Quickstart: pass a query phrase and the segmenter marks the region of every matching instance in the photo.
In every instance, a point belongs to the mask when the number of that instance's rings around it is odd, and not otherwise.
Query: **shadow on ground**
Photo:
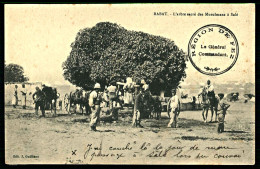
[[[115,130],[97,130],[97,132],[115,132]]]
[[[249,132],[241,131],[236,131],[232,130],[230,131],[223,131],[226,133],[247,133]]]
[[[201,127],[215,127],[215,123],[206,123],[202,121],[192,119],[180,118],[179,118],[177,122],[178,122],[178,128],[190,128],[198,126]],[[149,119],[143,120],[147,127],[155,128],[166,127],[170,120],[171,119],[163,118],[159,120],[151,119]]]

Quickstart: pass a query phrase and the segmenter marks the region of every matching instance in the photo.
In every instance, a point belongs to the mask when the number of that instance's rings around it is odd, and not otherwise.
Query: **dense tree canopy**
[[[186,77],[185,70],[186,66],[185,59],[185,53],[177,47],[173,41],[159,36],[154,36],[146,33],[127,30],[119,25],[107,22],[101,22],[90,28],[86,28],[79,31],[74,42],[71,45],[72,50],[63,65],[64,75],[65,79],[78,86],[85,88],[92,87],[95,82],[99,82],[103,86],[108,84],[112,80],[123,81],[128,77],[132,77],[135,81],[143,79],[147,82],[154,91],[176,88],[182,79]]]
[[[24,70],[22,66],[15,64],[7,64],[9,65],[5,65],[4,74],[4,81],[7,82],[25,82],[29,80],[29,78],[24,75]]]

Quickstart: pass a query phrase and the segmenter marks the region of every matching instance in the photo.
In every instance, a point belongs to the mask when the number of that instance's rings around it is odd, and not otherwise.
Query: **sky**
[[[131,5],[91,5],[87,4],[65,5],[41,5],[9,4],[5,6],[5,60],[7,64],[14,63],[23,66],[25,73],[30,79],[31,82],[41,82],[49,84],[62,84],[66,85],[71,84],[63,78],[62,64],[70,54],[71,49],[70,45],[75,39],[77,32],[81,29],[93,27],[100,22],[107,22],[116,23],[129,30],[140,31],[154,35],[159,35],[173,40],[184,52],[188,52],[188,43],[191,37],[196,30],[205,25],[214,23],[224,25],[230,29],[236,35],[239,45],[239,54],[237,62],[232,69],[222,75],[214,76],[205,75],[199,72],[188,62],[186,71],[187,77],[184,82],[188,84],[195,82],[205,83],[208,78],[215,83],[227,83],[231,81],[238,81],[239,83],[250,82],[255,82],[255,67],[254,16],[251,11],[246,10],[242,5],[222,5],[216,6],[216,4],[206,5],[188,4],[190,5],[172,4],[160,5],[156,4],[144,5],[139,4]],[[204,12],[221,13],[228,11],[238,13],[238,17],[204,17],[192,16],[188,17],[174,16],[154,16],[154,11],[171,13],[174,12]]]

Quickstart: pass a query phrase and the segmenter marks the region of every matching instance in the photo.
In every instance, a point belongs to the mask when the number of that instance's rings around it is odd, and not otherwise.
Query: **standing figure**
[[[91,114],[91,109],[89,105],[89,99],[90,91],[86,91],[84,89],[82,93],[83,95],[83,102],[82,100],[83,105],[85,108],[86,115],[87,115]]]
[[[126,106],[128,107],[133,104],[133,99],[134,87],[134,83],[132,82],[132,78],[128,77],[127,80],[127,81],[123,88],[124,90],[124,104],[128,105]]]
[[[123,96],[123,92],[124,92],[122,88],[121,89],[119,85],[117,88],[116,99],[116,104],[120,103],[119,104],[121,109],[123,109],[123,98],[122,100]]]
[[[218,113],[218,126],[217,130],[219,134],[220,133],[224,132],[224,122],[227,109],[231,106],[225,102],[223,98],[224,96],[224,94],[219,94],[218,112],[217,115]]]
[[[41,91],[39,87],[36,87],[36,91],[34,92],[32,96],[35,104],[35,113],[37,117],[38,115],[38,108],[40,107],[42,114],[43,117],[45,117],[45,96],[44,92]]]
[[[104,105],[103,107],[109,107],[109,99],[107,87],[106,85],[103,93],[103,97]]]
[[[112,111],[112,110],[114,106],[114,101],[116,101],[117,93],[117,88],[115,84],[115,82],[111,82],[109,87],[107,88],[109,101],[109,108],[111,113]]]
[[[135,97],[134,110],[132,124],[133,127],[138,127],[142,128],[144,127],[140,124],[141,120],[141,115],[143,112],[143,96],[142,89],[140,85],[139,84],[136,88],[136,93]]]
[[[168,102],[167,107],[168,115],[170,116],[170,120],[167,127],[172,128],[172,127],[176,128],[177,126],[177,119],[180,112],[180,101],[178,95],[176,95],[176,89],[173,89],[172,92],[172,96]],[[174,126],[173,124],[174,122]]]
[[[15,85],[14,91],[12,99],[12,101],[13,109],[14,107],[15,109],[18,104],[18,89],[17,91],[18,86],[16,85]]]
[[[52,96],[53,94],[52,99],[51,108],[52,106],[51,112],[52,110],[53,108],[54,110],[54,116],[56,116],[57,102],[58,98],[59,100],[60,95],[57,91],[57,88],[53,88]]]
[[[49,109],[48,100],[47,102],[48,98],[47,98],[49,94],[48,93],[48,87],[44,84],[42,84],[42,86],[41,90],[44,94],[46,98],[45,99],[44,106],[45,108],[44,109],[48,110]]]
[[[69,95],[67,92],[64,97],[64,102],[63,102],[65,110],[70,114],[69,107]],[[87,102],[87,104],[88,104],[88,103]]]
[[[22,90],[21,88],[22,97],[21,102],[22,100],[22,105],[23,109],[26,109],[26,96],[27,92],[25,86],[25,84],[22,84]]]
[[[143,93],[143,109],[142,118],[152,118],[152,113],[151,115],[152,109],[152,105],[153,99],[150,91],[149,90],[149,86],[146,84],[144,84],[142,88],[144,92]]]
[[[194,96],[192,96],[192,110],[195,110],[196,108],[196,104],[197,98]]]
[[[89,105],[91,108],[91,118],[90,127],[92,131],[97,131],[96,128],[98,121],[99,123],[100,117],[100,104],[102,100],[100,92],[101,88],[99,83],[96,83],[94,87],[94,90],[90,93],[89,100]]]

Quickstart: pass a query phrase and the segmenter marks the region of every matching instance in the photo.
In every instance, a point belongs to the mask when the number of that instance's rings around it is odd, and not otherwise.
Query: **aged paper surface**
[[[10,76],[9,80],[5,80],[5,163],[10,164],[212,164],[219,165],[223,164],[236,165],[246,164],[251,165],[255,163],[255,32],[255,4],[249,4],[105,4],[29,5],[17,5],[5,4],[5,65],[17,64],[23,67],[24,73],[29,79],[22,88],[22,82],[12,82],[11,75],[5,72],[5,77]],[[107,57],[105,52],[114,57],[125,56],[135,58],[125,65],[130,65],[133,60],[140,64],[144,58],[158,58],[149,62],[152,73],[148,74],[144,66],[127,68],[123,73],[107,75],[110,80],[112,76],[120,79],[145,77],[151,94],[163,86],[154,84],[159,71],[162,80],[167,75],[165,79],[175,77],[182,69],[181,65],[186,67],[184,71],[186,75],[181,83],[173,82],[163,92],[159,92],[161,108],[160,112],[161,117],[156,118],[154,102],[148,102],[148,108],[149,117],[141,117],[141,127],[137,125],[132,127],[133,110],[134,102],[127,104],[129,98],[125,98],[129,93],[123,89],[120,98],[123,104],[121,109],[117,109],[117,118],[107,119],[101,113],[100,120],[96,127],[97,131],[91,130],[90,125],[94,119],[93,115],[98,111],[91,108],[92,115],[85,114],[86,105],[82,116],[80,106],[69,97],[71,92],[75,92],[77,83],[79,88],[85,88],[76,81],[85,80],[87,76],[82,76],[82,72],[69,72],[66,77],[70,78],[77,75],[74,85],[64,78],[64,65],[77,69],[86,66],[90,61],[77,61],[78,66],[73,65],[73,61],[62,64],[69,58],[86,58],[90,56]],[[43,102],[32,99],[36,87],[43,88],[42,84],[56,88],[59,97],[50,101],[57,109],[55,115],[44,103],[45,117],[34,113],[36,104],[41,108]],[[93,87],[95,81],[114,68],[123,69],[116,60],[97,68],[95,64],[90,65]],[[175,117],[178,108],[171,108],[168,116],[167,103],[171,96],[167,90],[178,86],[177,95],[180,101],[179,108],[179,115]],[[103,94],[102,103],[98,103],[102,111],[109,108]],[[81,38],[98,39],[97,35],[102,35],[96,42],[86,40],[79,44]],[[125,85],[127,81],[117,82],[118,89]],[[224,101],[230,106],[225,112],[222,108]],[[114,24],[116,28],[114,35],[108,25]],[[168,127],[171,119],[179,125]],[[198,96],[205,88],[205,101],[202,95]],[[172,68],[166,66],[171,62],[175,63]],[[121,107],[116,100],[113,107]],[[213,111],[212,119],[211,108],[217,111],[217,117]],[[90,53],[97,49],[103,49],[97,53]],[[167,74],[175,68],[177,73]],[[207,120],[202,118],[205,114],[208,110]],[[102,93],[104,90],[104,85],[102,80],[101,85]],[[219,99],[212,103],[211,97]],[[170,48],[173,43],[178,47]],[[83,50],[86,54],[78,54]],[[87,85],[88,81],[84,81],[83,85]],[[209,96],[213,90],[215,95]],[[223,93],[224,99],[219,100]],[[83,106],[89,102],[85,100]],[[93,45],[87,47],[86,43]],[[136,55],[130,53],[137,51]],[[183,58],[179,55],[184,53]],[[185,63],[180,62],[185,59]],[[166,79],[163,84],[167,83]]]

